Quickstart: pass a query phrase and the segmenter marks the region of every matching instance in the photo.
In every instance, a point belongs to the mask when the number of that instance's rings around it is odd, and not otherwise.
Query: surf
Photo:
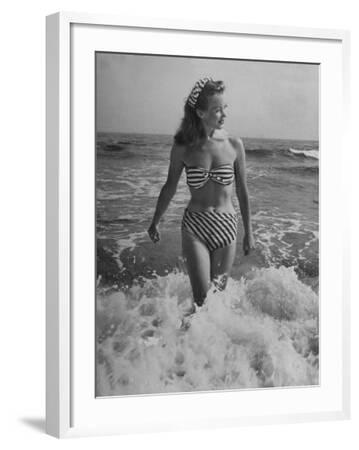
[[[300,281],[292,268],[272,267],[253,270],[239,280],[229,279],[226,290],[222,292],[209,291],[204,305],[189,319],[189,329],[183,329],[183,319],[191,300],[191,290],[187,274],[177,271],[150,279],[144,279],[124,290],[112,290],[98,289],[96,330],[97,342],[97,373],[96,396],[149,394],[171,392],[184,392],[314,385],[318,384],[318,296],[311,288]]]
[[[319,159],[319,151],[317,150],[311,149],[313,150],[298,150],[293,148],[289,148],[289,152],[295,155],[299,155],[304,156],[310,158]]]

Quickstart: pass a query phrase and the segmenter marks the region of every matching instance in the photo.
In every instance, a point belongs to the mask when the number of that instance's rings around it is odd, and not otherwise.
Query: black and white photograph
[[[96,397],[316,386],[320,384],[319,297],[319,64],[306,63],[103,52],[95,52],[96,154],[95,192],[96,208],[96,369]]]

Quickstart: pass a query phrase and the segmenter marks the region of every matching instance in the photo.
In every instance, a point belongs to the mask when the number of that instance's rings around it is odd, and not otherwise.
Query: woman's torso
[[[189,185],[191,194],[191,198],[187,208],[191,211],[200,211],[235,212],[231,199],[232,195],[234,176],[234,171],[233,167],[236,157],[236,153],[229,139],[226,137],[219,137],[210,139],[205,143],[194,148],[186,148],[183,157],[183,162],[188,172],[187,182],[191,184],[191,174],[196,173],[191,169],[196,169],[200,180],[196,187]],[[203,181],[200,179],[203,174]],[[205,169],[202,174],[201,169]]]

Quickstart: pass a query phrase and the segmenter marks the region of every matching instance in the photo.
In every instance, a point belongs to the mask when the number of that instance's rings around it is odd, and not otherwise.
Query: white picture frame
[[[348,31],[281,27],[227,23],[185,22],[86,14],[58,13],[47,17],[46,41],[47,72],[46,95],[47,116],[46,135],[47,160],[46,237],[47,277],[46,300],[46,430],[49,435],[64,437],[230,426],[246,424],[281,423],[350,418],[349,345],[349,248],[345,240],[347,209],[344,192],[344,178],[338,170],[341,160],[340,153],[348,148],[346,131],[349,91],[349,35]],[[320,206],[321,228],[320,232],[321,382],[319,387],[146,396],[95,399],[93,379],[94,313],[94,274],[92,262],[95,258],[92,227],[93,209],[91,205],[93,181],[93,153],[83,153],[82,147],[95,148],[93,128],[94,78],[90,57],[94,51],[127,51],[149,53],[148,46],[165,41],[168,54],[192,55],[192,38],[201,45],[203,56],[228,56],[232,41],[246,58],[294,61],[308,61],[321,63],[320,126],[320,140],[326,151],[320,163]],[[76,211],[79,204],[84,205],[83,219]],[[77,87],[80,74],[83,91]],[[80,289],[88,283],[87,292]],[[160,39],[165,33],[168,39]],[[335,184],[331,181],[335,173]]]

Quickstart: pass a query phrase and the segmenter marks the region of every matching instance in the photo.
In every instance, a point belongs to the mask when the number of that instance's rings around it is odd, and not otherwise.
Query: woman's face
[[[207,110],[203,111],[198,109],[198,114],[204,123],[207,128],[212,129],[219,129],[223,127],[226,115],[225,111],[227,107],[227,104],[223,95],[224,94],[214,94],[213,96],[209,97]]]

